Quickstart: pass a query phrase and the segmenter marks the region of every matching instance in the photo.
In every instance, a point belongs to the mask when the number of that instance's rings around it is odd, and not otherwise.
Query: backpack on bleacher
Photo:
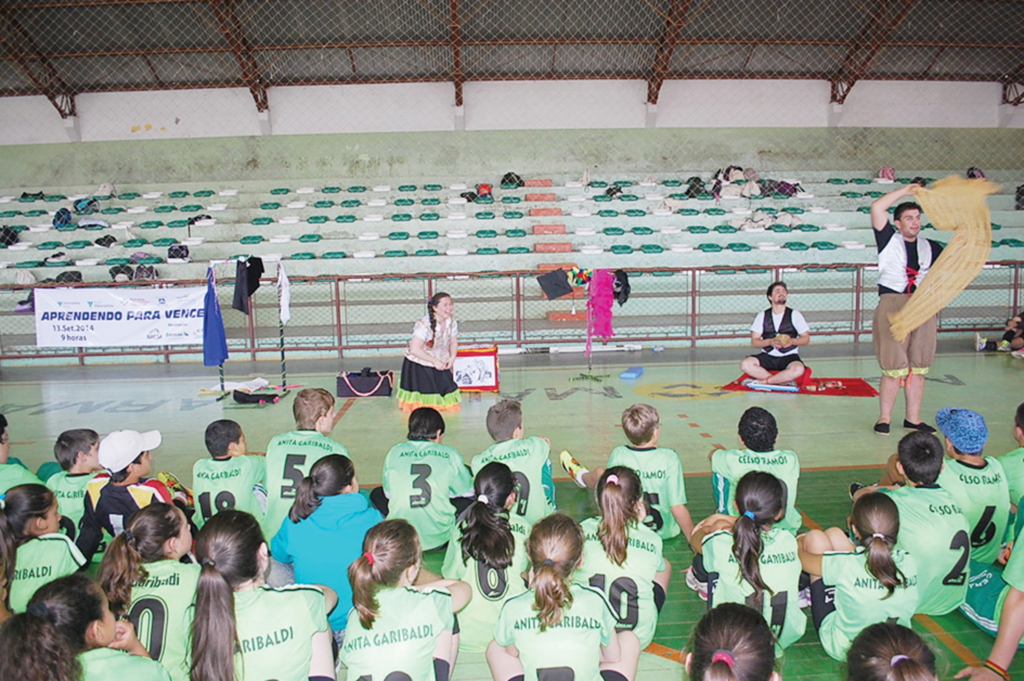
[[[1024,211],[1024,185],[1021,185],[1016,188],[1015,201],[1015,210],[1020,210]]]
[[[688,198],[695,198],[699,195],[706,192],[706,189],[704,183],[699,176],[692,176],[687,179],[687,188],[684,192]]]
[[[182,244],[175,244],[168,247],[167,257],[168,261],[175,260],[181,260],[187,262],[191,261],[190,260],[189,246]]]
[[[983,179],[986,177],[983,171],[979,168],[971,166],[966,173],[967,178],[974,179]]]
[[[501,179],[501,183],[502,188],[522,188],[525,184],[524,180],[517,174],[513,172],[508,172]]]
[[[73,221],[73,216],[70,210],[66,208],[61,208],[56,211],[53,220],[53,227],[58,228],[69,226]]]
[[[158,277],[156,269],[151,265],[138,265],[135,270],[132,276],[133,280],[156,280]]]
[[[19,241],[19,233],[11,227],[3,226],[0,229],[0,245],[4,248]]]
[[[879,170],[878,178],[891,181],[895,181],[895,168],[888,166],[884,166]]]
[[[98,201],[94,198],[90,197],[85,197],[74,202],[73,206],[75,213],[80,215],[85,214],[90,214],[99,210],[100,206]]]
[[[111,277],[115,282],[127,282],[132,278],[134,271],[130,265],[124,264],[112,266],[108,271]]]

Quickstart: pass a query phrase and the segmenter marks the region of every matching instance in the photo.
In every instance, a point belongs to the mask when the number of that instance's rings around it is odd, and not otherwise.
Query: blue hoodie
[[[348,566],[362,554],[362,545],[366,532],[384,518],[377,510],[370,507],[367,499],[358,493],[322,497],[321,505],[307,518],[296,524],[287,517],[271,543],[271,554],[281,563],[294,563],[295,581],[300,584],[321,584],[333,588],[340,601],[328,618],[333,631],[345,630],[348,613],[352,606],[352,592],[348,577]]]

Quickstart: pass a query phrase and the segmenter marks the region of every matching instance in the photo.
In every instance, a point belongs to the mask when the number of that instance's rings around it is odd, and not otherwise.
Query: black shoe
[[[903,424],[904,428],[917,430],[921,432],[930,433],[935,433],[937,429],[923,422],[917,424],[913,424],[905,419]]]
[[[858,482],[852,482],[849,487],[849,495],[851,499],[854,499],[856,493],[867,486]]]
[[[874,425],[874,433],[881,435],[890,435],[890,423],[879,422]]]

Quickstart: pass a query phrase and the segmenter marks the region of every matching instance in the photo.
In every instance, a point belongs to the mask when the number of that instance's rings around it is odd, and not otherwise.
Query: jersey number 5
[[[288,454],[285,460],[282,475],[282,485],[280,495],[282,499],[295,497],[298,486],[304,477],[303,472],[298,468],[306,463],[306,455]]]

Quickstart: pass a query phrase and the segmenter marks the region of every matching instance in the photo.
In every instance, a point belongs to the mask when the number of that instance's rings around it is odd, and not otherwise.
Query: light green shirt
[[[260,681],[271,678],[280,681],[308,681],[312,655],[311,639],[315,633],[330,631],[327,620],[325,598],[320,590],[310,586],[295,585],[276,589],[265,586],[233,593],[240,653],[236,655],[236,672],[238,681]]]
[[[985,466],[977,467],[949,458],[945,460],[945,467],[938,477],[937,484],[951,494],[962,510],[970,529],[971,549],[971,559],[981,563],[993,563],[999,556],[1002,540],[1009,524],[1010,500],[1009,489],[1002,465],[994,457],[984,457]]]
[[[504,602],[527,589],[521,574],[530,569],[525,547],[530,529],[521,519],[513,518],[509,523],[514,542],[514,551],[511,564],[505,568],[498,568],[482,563],[471,557],[463,561],[460,530],[458,526],[454,527],[446,552],[442,573],[445,578],[466,581],[472,589],[472,598],[467,606],[459,612],[460,635],[459,652],[484,652],[493,638],[493,628]]]
[[[377,591],[378,613],[370,629],[365,629],[359,621],[358,612],[353,608],[349,613],[344,644],[339,657],[348,669],[347,679],[378,679],[397,678],[428,681],[434,680],[433,657],[439,636],[445,631],[451,631],[454,626],[452,596],[445,590],[422,592],[405,587]]]
[[[899,512],[900,528],[896,547],[911,553],[918,566],[918,589],[921,598],[916,612],[930,615],[941,615],[953,611],[963,603],[968,589],[970,546],[968,522],[958,504],[947,491],[937,486],[906,486],[893,490],[883,490],[896,504]]]
[[[187,656],[187,644],[191,619],[189,611],[194,599],[201,566],[167,559],[145,564],[144,568],[148,574],[146,578],[133,585],[127,615],[134,627],[138,638],[154,660],[158,660],[167,670],[174,681],[188,681],[189,675]]]
[[[1004,455],[998,459],[1003,467],[1009,488],[1010,500],[1012,504],[1016,505],[1024,494],[1024,447],[1020,447]]]
[[[535,593],[531,590],[510,599],[505,604],[494,627],[494,638],[498,644],[503,646],[516,645],[527,679],[538,679],[541,673],[552,669],[551,678],[571,678],[575,681],[601,681],[599,668],[601,647],[609,645],[617,624],[616,619],[603,597],[596,591],[574,583],[570,589],[572,603],[563,613],[560,623],[541,631],[537,612],[533,609]]]
[[[666,567],[662,554],[662,539],[654,530],[642,524],[635,525],[629,528],[625,562],[620,567],[609,558],[598,535],[599,519],[595,517],[581,522],[585,537],[583,564],[574,577],[577,582],[590,587],[602,594],[616,618],[618,631],[633,631],[640,641],[641,648],[645,648],[653,639],[659,615],[654,600],[654,576]]]
[[[54,533],[40,536],[29,540],[17,549],[14,575],[10,589],[10,602],[12,613],[23,613],[29,601],[39,587],[60,577],[75,573],[87,561],[75,545],[66,535]]]
[[[891,596],[873,575],[867,571],[865,550],[859,547],[855,552],[829,552],[822,556],[822,579],[827,587],[834,586],[834,611],[825,617],[819,629],[819,637],[826,654],[837,660],[844,660],[853,639],[865,628],[876,623],[894,620],[899,624],[909,628],[919,600],[917,564],[911,555],[904,551],[897,549],[892,552],[893,560],[906,579],[906,587],[897,587]]]
[[[126,681],[170,681],[167,669],[154,660],[130,654],[123,651],[109,648],[95,648],[79,654],[78,659],[82,668],[82,681],[107,681],[120,679]]]
[[[797,550],[796,540],[792,533],[777,527],[761,533],[763,546],[759,562],[760,576],[772,592],[762,592],[761,611],[776,637],[779,649],[785,648],[799,640],[806,631],[806,617],[799,608],[799,580],[802,569]],[[734,535],[731,531],[722,530],[703,537],[702,546],[705,567],[709,574],[709,608],[725,603],[737,603],[755,607],[753,586],[743,578],[739,565],[732,552]]]
[[[681,529],[671,512],[671,507],[687,503],[684,478],[680,458],[674,450],[666,448],[638,448],[630,446],[620,446],[612,451],[607,466],[626,466],[637,472],[641,479],[645,500],[651,508],[651,514],[643,521],[650,526],[665,540],[680,535]]]
[[[544,440],[535,436],[522,439],[511,439],[496,443],[474,458],[470,464],[473,477],[488,463],[496,461],[506,464],[512,471],[516,481],[517,502],[512,511],[513,515],[518,516],[531,525],[541,518],[555,511],[554,504],[545,487],[545,467],[550,471],[551,465],[549,457],[550,445]]]
[[[383,471],[383,489],[389,500],[387,517],[406,519],[418,532],[423,550],[430,550],[447,542],[455,525],[455,510],[449,498],[465,496],[473,492],[473,480],[461,454],[452,447],[428,441],[407,441],[393,447],[385,457]]]
[[[5,464],[0,464],[0,493],[5,493],[13,487],[25,484],[42,484],[39,478],[27,470],[25,467],[18,463],[7,463]]]
[[[266,456],[266,481],[267,503],[266,512],[261,522],[264,535],[268,540],[276,535],[294,502],[296,491],[303,478],[307,476],[312,465],[321,458],[333,454],[348,456],[348,451],[343,445],[313,430],[296,430],[274,437],[268,445]]]
[[[247,512],[260,520],[265,513],[256,494],[267,495],[262,485],[266,475],[266,456],[246,455],[221,459],[205,458],[197,461],[193,468],[193,493],[196,503],[197,512],[193,518],[197,528],[201,528],[205,522],[218,512],[231,508]]]
[[[54,494],[58,501],[58,511],[62,517],[61,526],[61,532],[66,533],[73,541],[77,536],[78,531],[85,509],[84,503],[87,487],[98,473],[71,474],[66,471],[61,471],[49,477],[44,483]],[[103,538],[92,558],[93,563],[100,563],[105,550],[112,538],[110,534],[104,529]]]
[[[797,491],[800,473],[799,461],[796,454],[789,450],[777,450],[769,452],[755,452],[748,449],[742,450],[732,449],[730,450],[717,450],[713,453],[711,462],[713,490],[718,512],[734,516],[739,516],[735,502],[735,488],[744,475],[753,471],[767,472],[782,481],[787,497],[785,518],[774,526],[794,532],[798,531],[802,525],[802,519],[796,507]]]

